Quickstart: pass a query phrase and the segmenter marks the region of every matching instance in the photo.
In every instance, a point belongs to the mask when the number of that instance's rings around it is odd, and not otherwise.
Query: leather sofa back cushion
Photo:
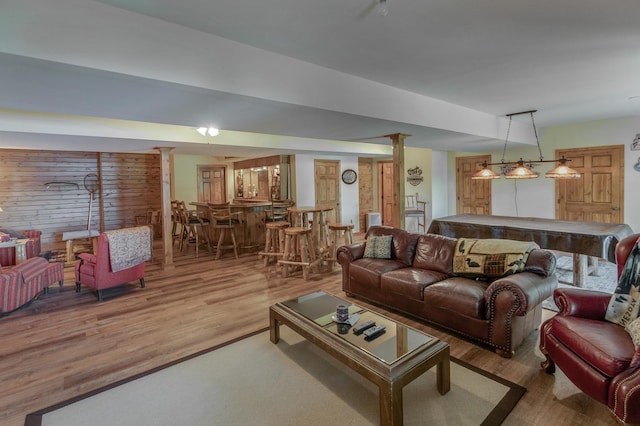
[[[449,275],[453,275],[453,261],[455,246],[458,239],[435,234],[424,234],[419,236],[416,248],[416,252],[412,266],[418,268],[437,271]]]
[[[417,234],[407,232],[403,230],[385,226],[374,226],[369,229],[366,238],[373,236],[392,235],[392,254],[391,258],[403,263],[406,266],[411,266],[414,259],[416,249],[416,245],[419,235]]]

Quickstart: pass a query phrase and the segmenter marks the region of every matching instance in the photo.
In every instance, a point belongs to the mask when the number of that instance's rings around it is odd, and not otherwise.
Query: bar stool
[[[192,242],[195,247],[195,256],[199,257],[200,236],[203,236],[208,250],[211,253],[211,247],[209,237],[209,229],[210,219],[208,218],[198,216],[196,212],[187,210],[185,202],[178,202],[178,213],[182,229],[180,239],[180,252],[182,252],[185,247],[185,242],[188,244]]]
[[[265,224],[266,232],[265,250],[259,253],[259,258],[263,258],[265,268],[270,263],[271,258],[275,258],[277,265],[278,258],[284,256],[285,242],[285,229],[291,226],[287,221],[278,221],[276,222],[268,222]]]
[[[353,243],[353,238],[352,231],[354,228],[354,224],[334,224],[328,224],[329,231],[331,235],[330,251],[329,256],[331,256],[327,259],[329,271],[333,271],[333,268],[337,260],[337,254],[338,242],[341,236],[343,237],[343,241],[345,245],[349,245]]]
[[[282,260],[278,260],[278,264],[283,265],[283,273],[284,277],[289,277],[289,268],[301,266],[304,280],[309,280],[309,274],[311,269],[316,269],[319,261],[316,259],[315,250],[310,245],[311,228],[295,227],[289,227],[284,229],[285,237],[285,246]]]
[[[241,212],[232,212],[229,202],[223,204],[209,204],[212,225],[214,232],[218,230],[220,232],[217,245],[216,255],[215,259],[217,260],[221,257],[223,250],[229,249],[233,249],[234,254],[236,259],[238,259],[237,244],[235,230],[241,223],[240,218]],[[232,240],[231,244],[224,244],[225,236],[228,229]]]

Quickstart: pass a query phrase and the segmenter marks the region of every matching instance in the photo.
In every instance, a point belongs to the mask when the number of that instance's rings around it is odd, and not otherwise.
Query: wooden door
[[[560,220],[612,223],[623,223],[624,217],[624,145],[602,147],[556,150],[556,159],[563,155],[572,160],[567,164],[581,173],[582,177],[578,179],[555,179],[556,203],[555,217]]]
[[[335,209],[328,214],[329,221],[332,222],[340,223],[341,219],[340,206],[340,184],[341,178],[340,165],[340,161],[336,160],[314,160],[315,176],[315,198],[316,206],[321,207],[332,207]]]
[[[491,180],[474,180],[470,178],[477,170],[481,169],[483,161],[491,162],[491,156],[486,155],[482,156],[456,157],[456,195],[457,199],[456,206],[456,210],[457,214],[475,214],[492,215],[492,206],[491,201],[492,197],[491,188]]]
[[[393,162],[391,161],[378,162],[378,203],[381,214],[381,221],[384,226],[393,226],[394,220],[393,192],[394,188],[394,183]]]
[[[199,181],[198,186],[198,202],[208,202],[214,204],[226,203],[226,168],[223,166],[198,166],[198,177]]]

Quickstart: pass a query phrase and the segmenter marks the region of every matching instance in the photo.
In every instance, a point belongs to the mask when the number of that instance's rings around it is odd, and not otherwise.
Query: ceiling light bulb
[[[211,127],[208,130],[208,134],[213,137],[219,135],[219,129]]]
[[[207,132],[208,129],[205,127],[201,127],[196,130],[203,136],[205,136]]]

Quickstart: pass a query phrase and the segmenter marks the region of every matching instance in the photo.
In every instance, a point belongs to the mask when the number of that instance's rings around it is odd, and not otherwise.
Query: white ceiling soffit
[[[505,114],[535,108],[538,127],[554,124],[640,114],[640,100],[628,99],[640,93],[640,77],[637,72],[640,59],[640,2],[629,0],[603,2],[574,0],[532,2],[500,0],[388,0],[389,15],[363,14],[371,0],[215,0],[170,0],[104,1],[57,0],[55,8],[45,0],[5,0],[0,25],[0,107],[16,110],[38,111],[188,126],[213,125],[234,130],[317,139],[357,140],[388,144],[388,140],[370,137],[399,132],[412,134],[406,144],[444,150],[478,151],[502,146],[506,125]],[[510,140],[535,145],[527,117],[515,120]]]

